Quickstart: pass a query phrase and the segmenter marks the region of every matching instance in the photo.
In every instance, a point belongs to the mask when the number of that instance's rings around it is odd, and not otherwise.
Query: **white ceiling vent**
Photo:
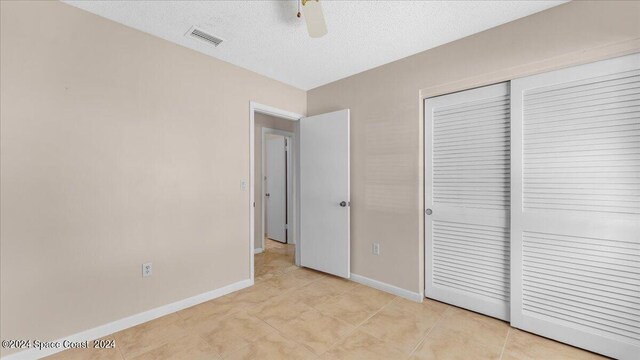
[[[184,35],[190,37],[217,47],[219,45],[224,41],[221,39],[208,33],[201,29],[194,26]]]

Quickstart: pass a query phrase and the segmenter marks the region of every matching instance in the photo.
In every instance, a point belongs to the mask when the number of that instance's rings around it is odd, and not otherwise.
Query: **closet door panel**
[[[571,68],[512,81],[512,154],[520,154],[512,160],[512,272],[511,317],[513,326],[610,356],[623,359],[636,359],[640,351],[640,54],[629,56]]]
[[[502,319],[509,320],[509,210],[510,203],[509,178],[510,159],[509,154],[509,96],[507,83],[490,86],[425,100],[425,167],[426,205],[431,213],[425,215],[426,241],[425,251],[426,267],[426,296]]]

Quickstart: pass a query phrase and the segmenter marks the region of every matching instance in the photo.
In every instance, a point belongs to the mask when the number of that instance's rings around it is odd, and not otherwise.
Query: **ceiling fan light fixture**
[[[327,34],[327,28],[322,9],[321,3],[317,0],[302,0],[302,4],[304,9],[304,14],[307,26],[308,32],[310,37],[314,38],[318,38],[323,36]]]

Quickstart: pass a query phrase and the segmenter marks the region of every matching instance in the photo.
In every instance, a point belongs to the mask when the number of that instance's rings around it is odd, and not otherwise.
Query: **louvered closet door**
[[[535,333],[620,359],[638,359],[640,355],[640,55],[632,55],[512,81],[512,154],[523,154],[512,158],[512,209],[512,325]]]
[[[504,83],[425,100],[425,188],[427,213],[425,217],[425,257],[426,261],[425,288],[427,297],[476,311],[505,320],[509,320],[509,242],[510,170],[509,141],[510,133],[508,84]]]

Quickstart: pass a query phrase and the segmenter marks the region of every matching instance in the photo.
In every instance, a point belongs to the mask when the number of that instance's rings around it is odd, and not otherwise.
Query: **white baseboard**
[[[253,283],[249,278],[205,293],[162,306],[109,323],[59,339],[57,342],[61,343],[66,340],[73,342],[91,341],[111,334],[143,323],[178,311],[231,293],[253,285]],[[46,349],[40,350],[34,349],[30,349],[2,357],[2,360],[11,360],[36,359],[51,355],[67,349]]]
[[[405,298],[409,300],[419,302],[423,302],[424,295],[420,293],[414,292],[401,288],[382,282],[368,278],[363,276],[351,273],[350,278],[353,281],[367,286]]]
[[[254,254],[258,254],[263,252],[263,248],[255,248],[254,250]]]

